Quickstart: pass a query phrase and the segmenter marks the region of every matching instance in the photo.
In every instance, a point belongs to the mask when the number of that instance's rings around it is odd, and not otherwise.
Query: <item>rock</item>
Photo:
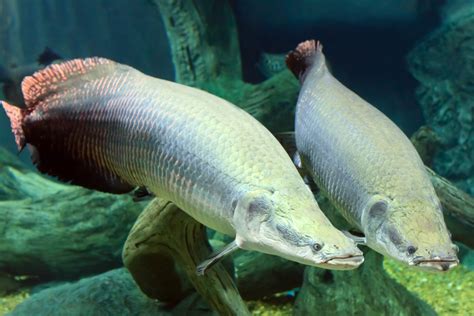
[[[448,1],[444,15],[445,20],[440,26],[417,45],[408,56],[409,70],[419,82],[419,86],[415,92],[427,123],[438,136],[443,148],[435,155],[433,167],[436,172],[452,181],[458,186],[472,195],[474,194],[474,104],[474,84],[472,80],[474,73],[474,40],[472,36],[474,29],[474,3],[470,1]]]
[[[17,290],[21,287],[21,283],[10,276],[6,274],[2,273],[0,273],[0,297],[4,296],[13,292]]]
[[[197,296],[191,296],[186,299],[173,310],[168,308],[158,301],[145,296],[136,285],[126,269],[122,268],[107,272],[103,274],[87,278],[74,283],[69,283],[41,291],[33,295],[15,308],[9,315],[14,316],[44,315],[67,316],[85,315],[89,316],[144,315],[198,315],[211,315],[212,313],[206,305]]]
[[[327,315],[436,315],[433,309],[391,278],[383,269],[383,257],[370,250],[365,253],[365,262],[359,269],[347,271],[335,271],[312,268],[307,268],[303,285],[297,297],[295,305],[295,315],[313,315],[317,310],[319,315]]]
[[[234,261],[237,286],[242,297],[247,300],[255,300],[281,292],[291,290],[302,285],[303,275],[305,266],[282,258],[255,252],[243,251],[234,256]]]
[[[471,271],[474,271],[474,250],[462,244],[457,245],[460,247],[459,256],[461,264]]]
[[[58,279],[71,279],[86,275],[99,273],[121,266],[121,250],[128,233],[136,218],[145,205],[133,202],[130,195],[112,195],[88,190],[78,187],[56,183],[22,166],[2,149],[0,150],[0,271],[13,275],[23,275],[38,276],[41,280]]]

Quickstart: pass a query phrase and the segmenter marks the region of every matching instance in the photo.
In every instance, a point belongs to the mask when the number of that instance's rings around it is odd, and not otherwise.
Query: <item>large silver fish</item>
[[[307,41],[302,43],[287,56],[287,65],[300,80],[302,86],[297,103],[295,129],[296,146],[304,168],[309,172],[317,184],[336,205],[348,221],[357,227],[365,234],[367,245],[385,255],[414,266],[445,271],[457,265],[456,246],[452,243],[444,221],[440,203],[419,156],[410,141],[396,125],[382,113],[343,85],[328,71],[320,42]]]
[[[362,254],[353,241],[334,228],[320,210],[312,194],[305,186],[292,162],[275,138],[257,121],[244,111],[224,100],[200,90],[147,76],[130,67],[100,58],[83,59],[50,66],[23,81],[22,87],[27,109],[23,110],[3,102],[19,147],[29,144],[33,151],[32,156],[40,171],[88,188],[117,193],[127,192],[138,186],[144,186],[150,191],[164,199],[172,201],[198,221],[215,230],[235,237],[235,241],[201,268],[206,268],[210,263],[237,248],[259,251],[279,256],[305,264],[338,269],[348,269],[358,267],[363,261]]]

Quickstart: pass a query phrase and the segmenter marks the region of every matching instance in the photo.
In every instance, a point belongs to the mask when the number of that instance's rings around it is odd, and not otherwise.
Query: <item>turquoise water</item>
[[[246,301],[271,297],[269,305],[256,309],[265,311],[284,303],[281,313],[293,312],[303,315],[319,304],[328,314],[367,313],[408,314],[421,311],[446,315],[467,315],[474,307],[472,232],[474,221],[474,119],[473,58],[474,2],[467,0],[364,0],[262,1],[238,0],[94,0],[1,0],[0,6],[0,80],[3,87],[1,98],[22,107],[21,100],[10,99],[11,92],[19,89],[22,78],[43,67],[38,62],[39,55],[48,47],[64,60],[94,56],[105,57],[133,67],[149,75],[203,89],[229,100],[249,111],[273,132],[292,130],[298,85],[284,65],[282,57],[304,40],[313,38],[321,41],[332,73],[345,85],[379,109],[398,125],[410,137],[422,126],[428,126],[435,136],[428,143],[436,149],[429,156],[430,167],[467,194],[463,203],[461,226],[450,226],[455,240],[466,244],[461,246],[461,268],[452,273],[433,276],[389,262],[384,266],[403,286],[392,308],[370,307],[370,297],[356,289],[367,281],[365,272],[346,273],[355,283],[344,282],[344,274],[307,269],[303,286],[303,267],[265,259],[237,255],[227,263],[243,296]],[[60,315],[67,310],[70,315],[134,315],[210,313],[209,305],[198,295],[190,298],[192,286],[181,279],[183,296],[178,309],[166,308],[142,294],[126,270],[113,270],[122,268],[122,247],[133,224],[151,198],[135,203],[131,195],[117,196],[87,191],[59,183],[53,178],[40,176],[31,162],[28,149],[18,154],[7,116],[0,110],[0,273],[0,296],[18,293],[39,293],[11,315]],[[332,311],[339,301],[319,298],[316,293],[345,293],[342,285],[351,288],[359,299]],[[211,243],[217,250],[230,239],[209,232]],[[316,286],[299,297],[300,288],[309,288],[314,279],[328,285],[327,292]],[[296,300],[271,296],[296,289]],[[370,267],[385,277],[380,261],[376,257]],[[262,55],[276,55],[267,65],[262,65]],[[243,280],[257,284],[251,288],[238,283]],[[265,263],[276,265],[276,270],[265,270]],[[58,285],[66,282],[74,282],[87,277],[80,284]],[[147,265],[146,274],[153,280],[153,270]],[[428,282],[436,284],[436,291],[430,292]],[[393,286],[380,283],[373,290]],[[249,277],[254,269],[260,277]],[[54,299],[64,293],[64,301]],[[169,284],[169,295],[176,284]],[[261,110],[264,103],[271,111]],[[422,303],[409,293],[415,293]]]

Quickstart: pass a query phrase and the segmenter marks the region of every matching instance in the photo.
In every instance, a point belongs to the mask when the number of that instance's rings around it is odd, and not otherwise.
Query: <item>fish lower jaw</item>
[[[350,270],[358,268],[364,261],[364,257],[361,255],[357,255],[353,256],[348,256],[334,257],[330,258],[323,262],[319,264],[318,263],[318,267],[334,270]]]
[[[414,266],[421,269],[430,271],[441,272],[445,272],[455,267],[459,264],[459,260],[455,259],[429,259],[425,260],[421,260],[414,262],[410,262],[410,266]]]

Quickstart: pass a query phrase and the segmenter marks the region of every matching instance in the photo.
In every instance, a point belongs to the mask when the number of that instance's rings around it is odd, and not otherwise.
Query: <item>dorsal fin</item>
[[[81,76],[102,65],[112,65],[117,63],[107,59],[96,57],[70,60],[59,64],[53,64],[35,73],[31,76],[26,77],[22,82],[22,90],[25,103],[27,108],[31,110],[37,107],[46,97],[55,93],[60,88],[60,84],[70,80],[74,77]]]
[[[45,47],[45,48],[42,53],[38,56],[37,60],[38,64],[45,66],[46,66],[54,62],[54,61],[62,59],[62,57],[54,51],[48,47]]]
[[[322,44],[318,41],[312,40],[308,40],[298,44],[295,50],[289,52],[286,58],[286,63],[288,67],[297,78],[302,82],[304,78],[304,74],[309,67],[313,65],[315,57],[318,52],[322,52]]]

